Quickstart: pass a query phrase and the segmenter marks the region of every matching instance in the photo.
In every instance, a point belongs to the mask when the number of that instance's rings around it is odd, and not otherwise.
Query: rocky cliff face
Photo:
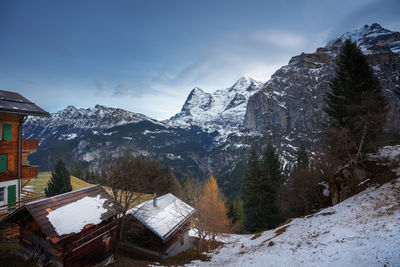
[[[335,59],[338,54],[343,43],[347,38],[351,38],[360,46],[381,82],[383,91],[389,101],[392,111],[398,110],[400,101],[397,94],[400,87],[400,33],[388,31],[376,23],[370,26],[366,25],[360,29],[343,35],[337,39],[329,42],[327,46],[318,49],[313,53],[303,53],[292,58],[288,65],[284,66],[274,73],[271,78],[258,92],[251,96],[248,102],[245,118],[241,129],[243,133],[254,132],[279,137],[274,143],[279,147],[288,143],[294,147],[298,146],[301,141],[311,149],[321,135],[321,125],[325,117],[323,110],[324,96],[330,88],[328,83],[335,76]]]

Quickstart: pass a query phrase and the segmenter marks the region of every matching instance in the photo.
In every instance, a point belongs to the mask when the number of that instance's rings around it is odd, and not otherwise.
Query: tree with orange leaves
[[[211,241],[215,241],[216,236],[219,234],[228,232],[230,227],[230,222],[227,216],[227,211],[223,200],[223,196],[219,189],[215,178],[211,174],[209,180],[205,184],[203,189],[203,193],[199,200],[197,207],[197,228],[199,240],[199,250],[203,241],[207,238]]]

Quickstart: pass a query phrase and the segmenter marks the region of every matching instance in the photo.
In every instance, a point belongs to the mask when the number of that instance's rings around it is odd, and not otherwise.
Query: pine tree
[[[302,145],[301,144],[297,153],[297,158],[295,167],[297,168],[295,169],[307,169],[309,166],[309,157],[306,148]]]
[[[157,193],[162,194],[171,193],[176,196],[176,197],[181,198],[183,194],[182,190],[182,186],[176,178],[169,166],[160,169],[160,178],[159,182],[158,187],[160,191]]]
[[[84,178],[84,170],[81,162],[79,161],[75,161],[77,162],[72,162],[70,165],[69,172],[70,170],[70,175],[80,178]]]
[[[47,185],[47,189],[46,187],[45,192],[46,197],[49,197],[68,192],[72,191],[72,188],[70,179],[70,175],[68,171],[65,166],[65,164],[62,160],[58,160],[54,168],[54,172],[52,172],[52,176]]]
[[[256,151],[255,145],[253,144],[250,150],[249,156],[247,162],[245,174],[242,186],[241,195],[243,203],[243,225],[245,230],[250,232],[254,232],[258,230],[262,229],[263,225],[262,219],[260,216],[263,207],[260,189],[260,179],[259,160]]]
[[[243,204],[241,200],[238,196],[236,196],[233,202],[232,206],[233,210],[233,214],[234,222],[238,222],[240,224],[242,223],[243,213]]]
[[[360,156],[360,153],[372,152],[376,149],[378,138],[382,135],[387,111],[385,99],[381,92],[381,87],[378,79],[374,76],[373,71],[359,47],[355,43],[350,40],[346,40],[337,58],[336,75],[330,85],[332,91],[326,95],[325,100],[326,105],[325,110],[329,118],[329,123],[327,129],[327,141],[331,149],[331,153],[339,159],[353,159]]]
[[[261,216],[263,221],[263,228],[273,228],[278,224],[280,217],[278,206],[278,192],[283,180],[281,164],[278,156],[271,143],[268,144],[264,151],[260,169],[261,171],[260,185],[262,193],[261,192],[263,207],[261,212]]]

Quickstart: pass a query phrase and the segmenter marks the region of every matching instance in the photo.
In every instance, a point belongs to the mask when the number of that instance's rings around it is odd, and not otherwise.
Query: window
[[[8,171],[7,170],[7,154],[0,154],[0,172]]]
[[[4,197],[5,187],[0,187],[0,202],[4,202]]]
[[[0,142],[2,139],[2,135],[3,137],[2,130],[2,124],[0,124]]]
[[[4,131],[4,140],[11,140],[12,138],[12,125],[10,124],[5,124],[3,125]]]

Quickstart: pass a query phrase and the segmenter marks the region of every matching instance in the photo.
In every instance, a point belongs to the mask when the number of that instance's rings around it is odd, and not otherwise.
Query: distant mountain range
[[[69,162],[78,160],[95,169],[102,151],[109,150],[117,157],[127,152],[144,155],[170,165],[180,181],[188,175],[204,178],[212,170],[226,194],[231,195],[238,191],[249,146],[255,141],[260,149],[269,140],[278,149],[282,163],[288,172],[294,163],[297,149],[301,143],[313,151],[322,135],[321,124],[325,117],[323,110],[323,97],[329,89],[329,82],[335,75],[335,60],[345,39],[350,38],[358,43],[381,82],[384,93],[390,104],[391,111],[387,126],[388,131],[393,131],[400,123],[400,33],[387,30],[375,23],[344,34],[313,53],[303,53],[292,58],[287,65],[282,67],[273,74],[270,80],[263,84],[250,78],[241,78],[231,87],[208,93],[197,87],[191,91],[180,112],[168,120],[160,122],[144,115],[116,108],[111,108],[97,105],[93,108],[79,109],[72,106],[55,113],[49,118],[29,118],[24,127],[24,138],[41,138],[41,145],[38,152],[31,155],[32,164],[41,164],[42,171],[46,169],[48,157],[54,158],[61,157]]]

